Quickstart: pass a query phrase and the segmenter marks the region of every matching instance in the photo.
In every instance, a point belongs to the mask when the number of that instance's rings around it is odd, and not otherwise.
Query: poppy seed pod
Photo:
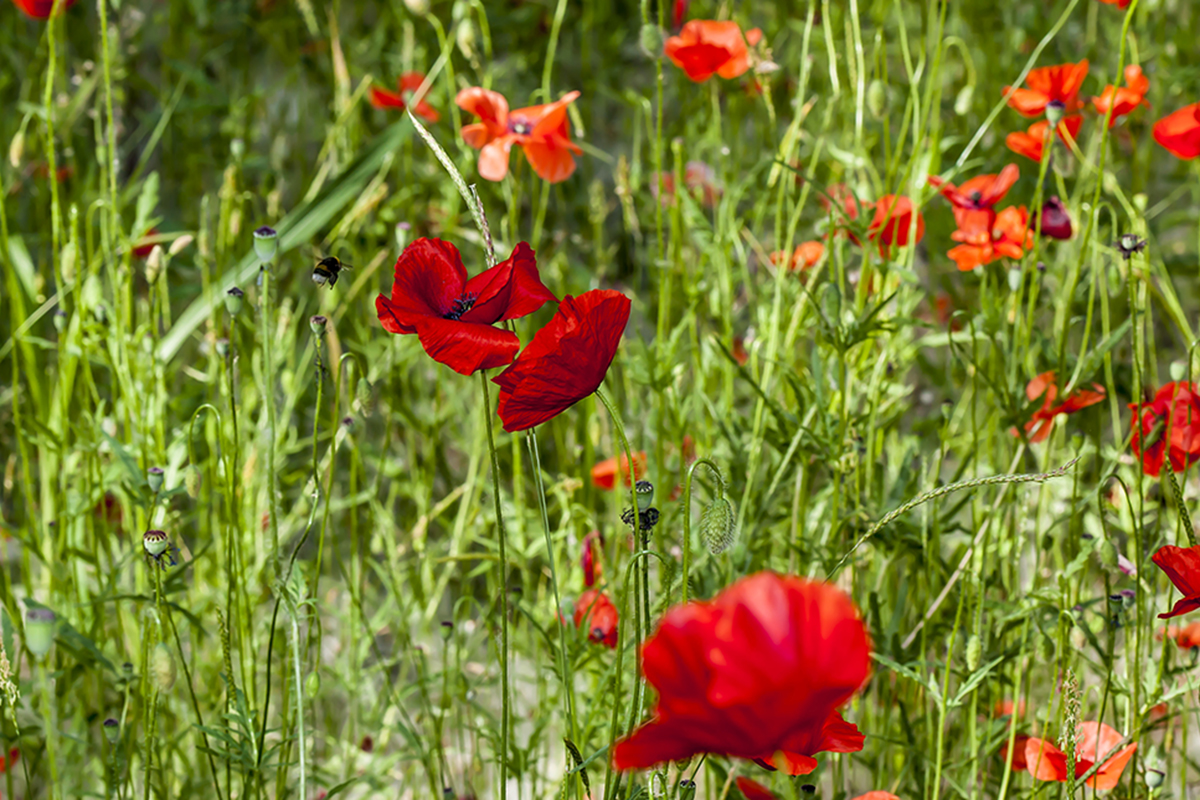
[[[1163,785],[1166,776],[1164,771],[1154,768],[1147,768],[1145,775],[1145,782],[1148,788],[1153,791],[1158,789]]]
[[[193,499],[197,499],[202,483],[202,476],[198,467],[191,465],[185,473],[185,487],[189,496]]]
[[[709,551],[713,555],[720,555],[736,542],[736,518],[731,503],[722,493],[703,511],[699,527],[700,537]]]
[[[48,608],[40,607],[27,608],[25,619],[25,634],[26,644],[30,651],[38,658],[44,657],[49,651],[54,642],[56,627],[56,614]]]
[[[875,79],[870,82],[868,87],[866,100],[868,109],[875,118],[881,119],[886,115],[888,103],[886,86],[882,80]]]
[[[272,228],[268,226],[263,226],[253,231],[254,250],[261,262],[270,262],[275,256],[277,252],[277,232]]]
[[[650,508],[653,502],[654,492],[654,487],[651,482],[644,480],[638,480],[635,485],[635,494],[639,512],[644,512]]]
[[[118,741],[120,737],[120,722],[112,717],[105,719],[102,725],[103,731],[106,738],[110,745],[115,745]]]
[[[313,334],[319,339],[323,338],[325,335],[328,321],[327,318],[321,315],[315,315],[310,318],[310,328]]]
[[[313,700],[318,696],[320,689],[320,680],[319,675],[315,670],[308,675],[305,684],[305,693],[309,700]]]
[[[158,467],[150,467],[147,471],[147,481],[152,492],[156,493],[161,490],[164,482],[164,472],[162,468]]]
[[[641,26],[639,33],[639,45],[644,54],[649,58],[655,60],[661,58],[665,41],[665,37],[661,28],[657,24],[648,23]]]
[[[693,800],[696,792],[696,785],[694,781],[689,779],[681,780],[678,786],[678,796],[679,800]]]
[[[244,292],[240,288],[235,286],[230,288],[226,293],[225,298],[225,306],[228,313],[232,316],[237,316],[240,312],[242,308],[244,296]]]
[[[163,530],[147,530],[143,536],[143,545],[145,550],[150,556],[155,557],[161,556],[167,549],[169,545],[169,537]]]
[[[171,651],[166,644],[160,642],[156,646],[152,655],[150,667],[150,673],[160,692],[166,693],[173,687],[177,674],[177,668]]]
[[[223,359],[228,357],[230,350],[230,344],[227,338],[222,337],[222,338],[217,339],[214,346],[217,354]]]
[[[1061,240],[1066,240],[1071,238],[1073,232],[1070,217],[1065,206],[1057,196],[1051,196],[1042,205],[1040,218],[1041,222],[1040,228],[1042,235]],[[1031,222],[1031,228],[1035,227],[1035,223]]]
[[[1045,109],[1045,117],[1052,127],[1056,127],[1062,120],[1065,115],[1066,107],[1065,103],[1061,100],[1055,99],[1047,103]]]

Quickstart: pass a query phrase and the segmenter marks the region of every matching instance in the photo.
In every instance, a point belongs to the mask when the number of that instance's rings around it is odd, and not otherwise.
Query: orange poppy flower
[[[576,170],[573,155],[580,155],[583,151],[571,141],[567,119],[567,106],[581,95],[575,90],[552,103],[509,111],[507,99],[498,93],[478,87],[470,87],[459,92],[455,101],[460,108],[479,118],[481,122],[465,125],[460,132],[468,145],[480,150],[479,173],[486,180],[501,181],[508,172],[509,153],[513,145],[521,147],[534,171],[544,180],[554,184],[566,180]]]
[[[1075,779],[1080,778],[1093,768],[1097,759],[1103,757],[1123,740],[1122,735],[1108,725],[1098,722],[1081,722],[1077,728],[1079,737],[1075,750]],[[1030,738],[1026,743],[1026,758],[1029,772],[1036,780],[1066,782],[1068,778],[1066,755],[1053,744],[1039,738]],[[1086,783],[1088,787],[1100,790],[1110,790],[1119,783],[1122,772],[1138,747],[1137,743],[1132,743],[1119,751],[1105,762]]]
[[[771,254],[770,259],[772,263],[777,265],[787,263],[788,269],[793,271],[812,268],[820,262],[825,252],[825,247],[822,242],[813,240],[803,242],[797,246],[789,259],[784,251],[776,251]]]
[[[1019,716],[1023,716],[1026,708],[1026,702],[1022,700],[1015,704],[1013,700],[1009,699],[1004,699],[996,702],[994,708],[994,716],[998,717],[1007,716],[1011,716],[1015,713]]]
[[[961,227],[952,234],[950,238],[963,243],[949,250],[947,255],[955,261],[960,271],[970,271],[976,267],[992,263],[1001,257],[1018,259],[1024,256],[1024,249],[1032,246],[1033,236],[1029,229],[1028,212],[1025,206],[1015,207],[1011,206],[996,214],[989,228],[984,217],[973,211],[964,220],[969,227]]]
[[[1006,194],[1019,177],[1019,167],[1015,164],[1009,164],[1003,168],[999,174],[980,175],[970,179],[958,187],[937,176],[929,176],[928,184],[939,189],[940,194],[952,203],[957,226],[968,229],[981,224],[990,227],[995,217],[994,207]]]
[[[380,109],[389,108],[406,109],[413,96],[426,79],[424,74],[416,72],[410,72],[402,75],[397,82],[398,91],[394,92],[373,86],[370,92],[370,101],[373,106]],[[439,122],[440,114],[422,98],[413,107],[413,112],[432,123]]]
[[[887,258],[889,249],[893,246],[902,247],[909,245],[915,216],[915,235],[911,243],[915,245],[922,240],[924,232],[924,223],[922,215],[918,212],[910,198],[902,195],[885,195],[877,201],[873,219],[868,229],[868,238],[878,243],[882,258]]]
[[[1112,5],[1116,5],[1120,9],[1126,9],[1130,4],[1132,0],[1099,0],[1099,2],[1106,4]]]
[[[1119,117],[1129,114],[1140,105],[1150,105],[1144,98],[1149,88],[1149,82],[1138,65],[1129,65],[1124,69],[1125,85],[1119,88],[1109,84],[1100,96],[1092,97],[1092,104],[1100,115],[1106,115],[1112,105],[1112,114],[1109,125],[1114,125]]]
[[[855,196],[847,185],[843,183],[836,183],[828,187],[826,192],[828,198],[824,195],[818,196],[818,201],[822,208],[828,213],[831,209],[830,199],[839,204],[846,219],[851,222],[857,220],[859,213],[859,203]]]
[[[1196,103],[1180,109],[1155,123],[1153,133],[1155,140],[1172,154],[1181,159],[1191,159],[1200,156],[1200,103]]]
[[[1038,162],[1042,159],[1044,145],[1049,124],[1046,120],[1042,120],[1030,126],[1026,132],[1012,132],[1006,138],[1006,143],[1010,150]],[[1057,136],[1061,139],[1070,138],[1073,142],[1076,138],[1083,120],[1082,116],[1074,115],[1066,118],[1060,123],[1057,129]]]
[[[1177,645],[1181,649],[1189,649],[1200,648],[1200,622],[1193,622],[1181,628],[1168,627],[1168,632]]]
[[[1026,744],[1030,739],[1029,735],[1017,733],[1014,738],[1011,761],[1013,771],[1025,771],[1029,767],[1026,758]],[[1006,739],[999,752],[1002,759],[1008,759],[1008,744]]]
[[[684,24],[679,35],[669,37],[665,42],[664,53],[674,64],[684,70],[690,79],[696,82],[707,81],[714,73],[725,79],[738,78],[750,68],[748,45],[754,46],[762,39],[762,31],[756,27],[744,34],[736,21],[691,20]]]
[[[623,454],[620,457],[620,467],[616,457],[607,459],[594,465],[591,471],[591,478],[594,486],[607,490],[615,489],[618,471],[625,485],[629,484],[629,462],[627,456]],[[639,479],[645,474],[647,467],[647,456],[644,450],[633,453],[634,478]]]
[[[1035,443],[1043,441],[1049,436],[1053,428],[1055,418],[1060,414],[1072,414],[1103,401],[1105,397],[1104,387],[1093,383],[1093,390],[1079,390],[1060,403],[1055,403],[1058,393],[1055,371],[1047,371],[1036,376],[1027,384],[1026,395],[1029,401],[1036,401],[1039,397],[1044,398],[1042,407],[1033,413],[1032,417],[1024,426],[1025,431],[1030,434],[1030,442]]]
[[[1030,88],[1026,89],[1006,86],[1005,92],[1013,91],[1008,100],[1008,105],[1027,117],[1035,117],[1041,115],[1050,103],[1060,104],[1068,114],[1082,106],[1078,96],[1082,83],[1088,72],[1089,62],[1085,59],[1077,64],[1065,64],[1032,70],[1027,76],[1026,82]]]

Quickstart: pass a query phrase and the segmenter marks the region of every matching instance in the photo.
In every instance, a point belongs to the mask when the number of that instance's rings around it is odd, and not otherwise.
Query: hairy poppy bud
[[[112,717],[105,719],[102,725],[103,731],[106,738],[110,745],[116,745],[120,737],[120,722]]]
[[[886,115],[888,106],[887,89],[883,81],[878,79],[873,79],[870,83],[867,90],[866,100],[868,109],[875,118],[881,119]]]
[[[735,543],[736,539],[736,520],[731,503],[722,493],[703,511],[700,523],[700,537],[712,555],[719,555]]]
[[[147,284],[153,285],[156,281],[162,269],[164,258],[164,250],[160,244],[155,244],[146,260],[144,273]]]
[[[71,241],[64,246],[61,256],[61,265],[63,280],[67,283],[74,283],[76,275],[75,269],[77,258],[78,248],[75,242]]]
[[[171,651],[166,644],[160,642],[156,646],[152,655],[150,667],[150,673],[160,692],[168,692],[173,687],[177,674],[176,665]]]
[[[158,467],[150,467],[147,471],[147,481],[152,492],[156,493],[160,491],[163,485],[164,479],[164,472],[162,468]]]
[[[61,309],[56,309],[53,316],[54,325],[58,333],[62,334],[66,327],[68,320],[68,316],[66,312]]]
[[[954,111],[959,116],[965,116],[970,110],[973,98],[974,86],[970,85],[966,85],[957,93],[954,105]]]
[[[184,234],[172,242],[167,253],[173,257],[177,255],[189,246],[194,240],[194,236],[190,234]]]
[[[143,536],[143,545],[145,550],[150,556],[155,557],[161,556],[167,549],[169,545],[169,537],[163,530],[147,530]]]
[[[665,38],[663,31],[656,24],[648,23],[641,26],[639,33],[639,45],[644,54],[649,58],[656,60],[660,58],[664,50]]]
[[[11,166],[15,169],[19,167],[23,156],[25,139],[23,130],[19,130],[11,141],[9,151],[9,158]]]
[[[981,657],[982,646],[980,636],[976,634],[972,634],[967,641],[965,654],[967,669],[973,673],[978,669]]]
[[[226,293],[225,298],[225,306],[228,313],[232,316],[237,316],[240,312],[242,308],[244,296],[244,292],[240,288],[235,286],[230,288]]]
[[[463,19],[458,23],[455,33],[455,38],[458,48],[467,59],[474,59],[477,53],[476,48],[476,33],[474,23],[469,19]]]
[[[305,691],[309,700],[313,700],[318,696],[320,689],[320,680],[319,675],[315,670],[307,676],[305,684]]]
[[[202,476],[198,467],[191,465],[185,473],[185,487],[189,496],[193,499],[197,499],[202,483]]]
[[[56,630],[56,614],[49,609],[41,607],[33,607],[26,610],[25,621],[25,632],[26,644],[29,649],[36,657],[41,658],[47,654],[53,644]]]
[[[374,399],[373,388],[369,381],[365,378],[360,378],[356,385],[356,399],[359,405],[359,410],[363,415],[368,416],[374,411]]]
[[[268,262],[272,260],[276,254],[277,250],[277,232],[272,228],[268,226],[263,226],[253,231],[254,250],[261,262]]]

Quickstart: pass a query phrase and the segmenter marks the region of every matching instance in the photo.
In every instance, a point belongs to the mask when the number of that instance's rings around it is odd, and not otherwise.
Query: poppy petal
[[[481,150],[479,162],[479,174],[486,180],[497,182],[503,180],[508,171],[509,163],[509,153],[513,140],[512,136],[503,136],[484,145]]]
[[[1200,102],[1182,108],[1157,121],[1153,128],[1153,135],[1156,142],[1180,159],[1192,159],[1200,156]]]
[[[469,375],[481,369],[487,369],[508,365],[513,361],[519,349],[519,340],[515,333],[489,325],[428,317],[417,322],[416,327],[422,346],[433,359],[464,375]]]
[[[569,142],[552,138],[533,141],[523,145],[523,150],[535,173],[544,180],[550,183],[558,183],[566,180],[573,174],[576,165]]]
[[[376,87],[372,87],[370,91],[370,101],[373,107],[381,109],[384,108],[397,108],[402,109],[406,106],[403,99],[400,94]]]
[[[394,281],[388,309],[399,325],[412,327],[420,317],[442,317],[451,310],[462,293],[467,280],[467,273],[458,250],[453,244],[439,239],[420,238],[411,243],[398,258],[394,268]]]
[[[1067,766],[1066,755],[1053,744],[1045,740],[1031,737],[1025,743],[1025,756],[1028,771],[1036,780],[1061,782],[1067,779]]]
[[[508,115],[508,103],[505,97],[497,92],[478,87],[469,87],[460,91],[456,97],[455,102],[460,108],[468,113],[478,117],[485,123],[491,123],[501,128],[506,127]]]
[[[776,795],[760,783],[746,777],[738,776],[735,782],[739,791],[743,794],[746,800],[777,800]]]

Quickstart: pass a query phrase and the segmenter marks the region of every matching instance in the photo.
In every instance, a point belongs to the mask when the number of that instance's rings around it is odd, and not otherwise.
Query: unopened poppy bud
[[[242,308],[244,297],[244,292],[240,288],[235,286],[230,288],[226,293],[225,298],[225,306],[228,313],[232,316],[237,316],[240,312]]]
[[[14,169],[19,168],[23,156],[24,148],[24,141],[25,139],[23,130],[19,130],[11,141],[9,151],[9,160],[11,165]]]
[[[253,231],[254,250],[261,262],[268,262],[272,260],[276,254],[277,250],[277,232],[272,228],[268,226],[263,226]]]
[[[173,241],[169,247],[168,254],[173,257],[177,255],[185,249],[194,241],[194,237],[190,234],[184,234]]]
[[[875,118],[881,119],[886,115],[888,102],[886,86],[882,80],[875,79],[870,82],[868,87],[866,100],[868,109]]]
[[[440,633],[443,640],[447,641],[452,637],[454,630],[454,624],[450,621],[442,621],[440,624]]]
[[[157,279],[161,271],[164,258],[164,251],[160,244],[155,244],[146,260],[144,274],[148,284],[153,285]]]
[[[160,642],[156,646],[152,655],[150,667],[150,673],[160,692],[166,693],[173,687],[177,674],[176,665],[171,651],[164,643]]]
[[[318,696],[320,689],[320,680],[319,675],[315,670],[306,677],[305,690],[306,694],[309,700],[314,700]]]
[[[58,333],[62,334],[66,327],[68,320],[68,316],[66,312],[61,309],[56,309],[53,316],[54,325]]]
[[[700,537],[711,554],[718,555],[722,553],[736,542],[736,518],[731,503],[722,493],[703,511],[699,527]]]
[[[118,742],[120,735],[120,722],[112,717],[105,719],[102,725],[103,731],[106,738],[110,745],[114,745]]]
[[[831,324],[837,325],[841,315],[841,296],[837,287],[831,283],[825,283],[822,288],[821,295],[822,310]]]
[[[978,668],[980,663],[982,651],[982,645],[980,636],[976,634],[972,634],[967,641],[965,654],[967,667],[970,672],[975,672]]]
[[[42,658],[47,654],[54,642],[56,627],[56,614],[49,609],[41,607],[33,607],[26,610],[25,621],[25,631],[26,645],[37,658]]]
[[[1096,540],[1095,549],[1098,559],[1103,566],[1113,569],[1118,567],[1119,560],[1117,551],[1112,542],[1105,538],[1100,538]]]
[[[1065,206],[1057,196],[1052,196],[1043,203],[1040,215],[1040,229],[1042,234],[1051,238],[1062,240],[1070,239],[1072,235],[1071,221]],[[1034,229],[1036,221],[1031,221],[1030,228]]]
[[[395,236],[398,247],[401,251],[405,249],[407,245],[409,236],[411,232],[411,224],[402,220],[395,225]]]
[[[458,48],[467,59],[473,59],[476,55],[476,35],[474,23],[469,19],[463,19],[458,23],[455,33],[455,38]]]
[[[954,105],[954,111],[959,116],[965,116],[970,110],[973,98],[974,86],[970,85],[966,85],[957,93]]]
[[[654,487],[651,482],[644,480],[640,480],[635,483],[635,494],[639,511],[644,512],[652,506],[654,494]]]
[[[423,16],[429,13],[430,7],[429,0],[404,0],[404,4],[411,13],[418,16]]]
[[[369,381],[365,378],[360,378],[356,385],[356,399],[359,405],[360,411],[365,415],[369,415],[373,412],[374,406],[374,401],[373,388]]]
[[[222,337],[216,340],[215,345],[215,349],[219,357],[223,359],[228,357],[230,349],[230,344],[227,338]]]
[[[639,33],[639,45],[644,54],[649,58],[656,60],[660,58],[664,50],[665,38],[662,29],[656,24],[648,23],[641,26]]]
[[[691,800],[695,797],[696,789],[695,781],[689,779],[681,780],[678,786],[678,796],[679,800]]]
[[[234,137],[230,143],[230,151],[232,156],[235,161],[241,161],[244,155],[245,149],[245,145],[244,140],[240,137]]]
[[[76,275],[75,269],[77,258],[78,248],[75,242],[71,241],[64,246],[61,256],[61,265],[63,280],[67,283],[74,283]]]
[[[163,485],[164,479],[164,472],[162,468],[158,467],[150,467],[147,471],[147,481],[152,492],[156,493],[160,491]]]
[[[323,338],[326,332],[327,322],[328,322],[327,318],[321,315],[315,315],[310,318],[310,328],[313,334],[319,339]]]
[[[1147,768],[1145,775],[1145,782],[1148,788],[1153,791],[1161,787],[1165,780],[1166,775],[1164,771],[1156,768]]]
[[[143,545],[145,550],[150,556],[155,557],[161,556],[167,549],[169,545],[169,539],[167,534],[161,530],[147,530],[143,536]]]
[[[185,473],[185,487],[189,496],[194,500],[198,497],[202,483],[202,476],[198,467],[191,465]]]

